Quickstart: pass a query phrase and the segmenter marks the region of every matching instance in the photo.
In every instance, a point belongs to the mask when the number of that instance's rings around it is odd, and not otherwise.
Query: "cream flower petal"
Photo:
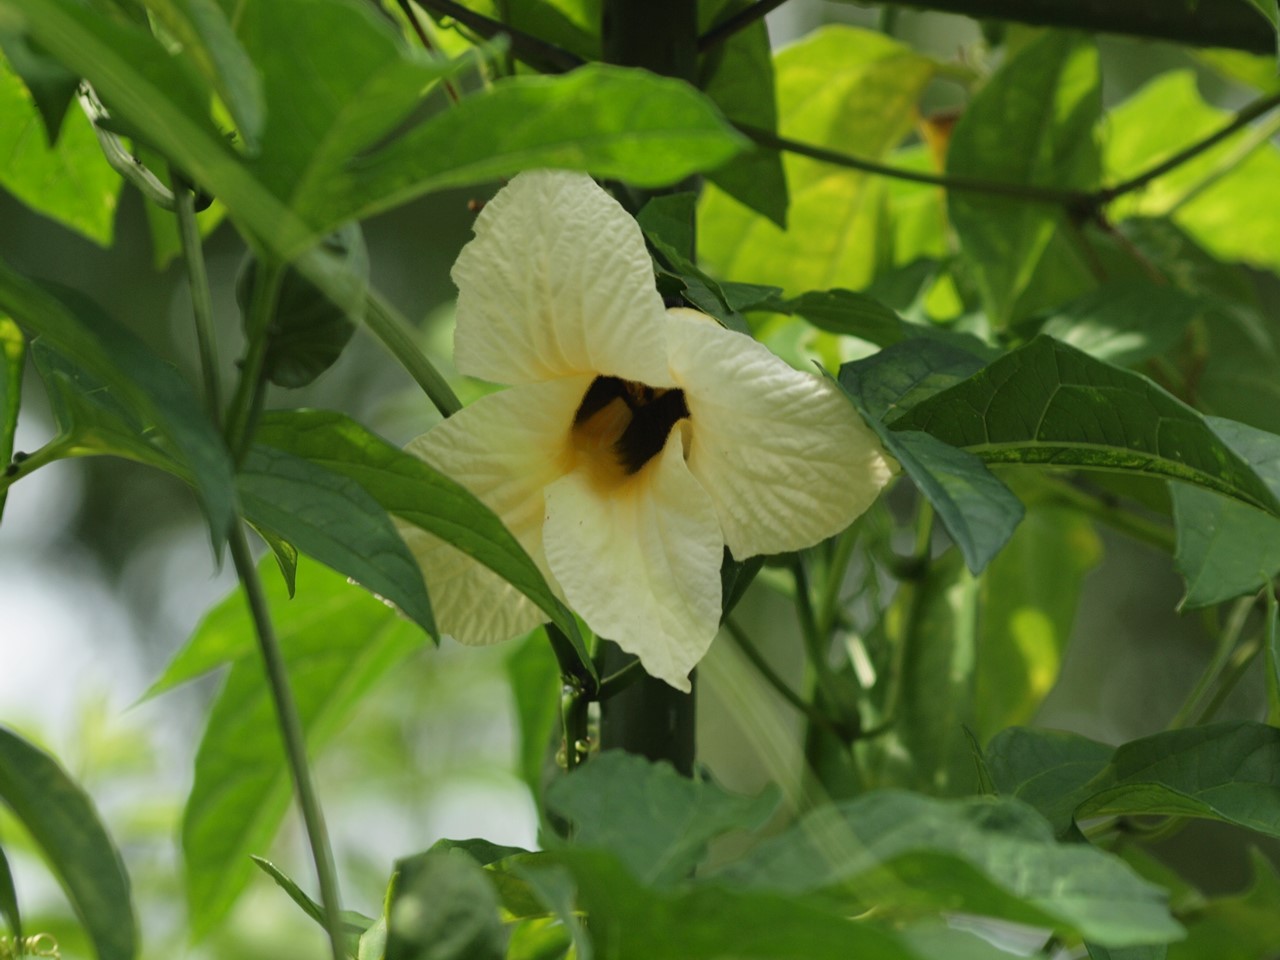
[[[871,505],[896,468],[875,436],[833,384],[791,368],[756,341],[723,328],[695,310],[675,309],[667,312],[671,370],[684,392],[693,428],[687,466],[714,501],[727,545],[736,559],[804,548],[842,530]]]
[[[639,657],[646,672],[687,693],[689,672],[703,656],[717,632],[721,609],[720,570],[723,542],[713,503],[685,466],[681,427],[672,430],[662,451],[621,489],[600,491],[587,471],[575,471],[550,486],[546,492],[547,517],[543,536],[548,563],[567,600],[596,632]]]
[[[516,384],[584,374],[606,374],[659,387],[671,386],[664,341],[664,310],[642,234],[635,221],[587,175],[561,171],[535,171],[519,174],[487,204],[475,222],[475,238],[463,249],[451,273],[459,290],[454,358],[460,372],[494,382]]]
[[[591,377],[581,377],[515,387],[481,398],[409,444],[406,449],[467,488],[495,511],[543,571],[548,570],[541,542],[544,513],[543,490],[570,469],[572,458],[568,448],[568,430]],[[422,567],[439,630],[468,645],[497,643],[525,633],[547,620],[540,610],[501,578],[460,551],[419,528],[399,524],[401,533]]]

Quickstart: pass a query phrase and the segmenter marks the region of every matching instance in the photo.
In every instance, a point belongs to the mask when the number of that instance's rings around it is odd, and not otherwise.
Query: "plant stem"
[[[1173,552],[1176,545],[1175,532],[1171,527],[1138,515],[1108,501],[1104,498],[1081,489],[1068,482],[1042,475],[1038,478],[1042,489],[1050,501],[1058,501],[1076,508],[1095,519],[1142,542],[1147,543],[1169,553]]]
[[[188,277],[196,337],[202,372],[206,409],[216,428],[221,426],[222,401],[219,380],[219,368],[214,329],[212,299],[202,249],[201,237],[196,219],[194,192],[180,183],[175,173],[171,168],[170,175],[175,187],[175,211],[178,224],[182,255]]]
[[[419,19],[410,0],[397,0],[402,13],[410,25],[423,48],[430,53],[436,53],[435,47]],[[443,87],[451,102],[455,104],[461,99],[458,91],[450,79],[446,77],[443,81]]]
[[[576,55],[539,38],[477,13],[452,0],[418,0],[421,6],[436,13],[450,17],[487,40],[503,35],[509,38],[512,53],[523,62],[543,72],[550,73],[563,73],[582,65],[585,61]]]
[[[1238,599],[1233,606],[1227,621],[1220,633],[1214,655],[1192,690],[1169,724],[1168,729],[1176,729],[1186,726],[1207,692],[1223,671],[1237,646],[1243,628],[1257,598],[1251,596]]]
[[[750,26],[783,4],[787,0],[755,0],[757,1],[714,25],[704,34],[697,38],[697,50],[702,53],[724,42],[738,32]]]
[[[841,588],[857,539],[855,526],[851,526],[836,538],[834,551],[826,570],[817,612],[817,625],[821,635],[830,636],[836,625],[839,608]]]
[[[1251,641],[1236,650],[1227,669],[1224,673],[1221,682],[1212,699],[1196,719],[1196,725],[1206,724],[1212,720],[1265,646],[1265,630]]]
[[[228,448],[236,465],[240,464],[248,450],[257,417],[260,412],[266,385],[264,367],[270,332],[284,271],[283,265],[272,258],[258,261],[245,329],[248,342],[246,356],[241,363],[240,378],[227,415],[225,433]]]
[[[624,666],[605,677],[601,680],[595,699],[602,702],[616,696],[636,681],[643,677],[644,673],[640,659],[636,657]]]
[[[462,405],[445,378],[438,372],[416,342],[412,328],[400,313],[392,307],[380,293],[370,287],[367,295],[365,321],[367,326],[421,387],[442,415],[447,418],[460,410]]]
[[[343,931],[339,890],[333,856],[307,759],[304,733],[281,653],[270,618],[266,598],[251,556],[243,524],[238,520],[233,525],[229,540],[232,559],[247,597],[302,817],[315,864],[333,960],[344,960]]]

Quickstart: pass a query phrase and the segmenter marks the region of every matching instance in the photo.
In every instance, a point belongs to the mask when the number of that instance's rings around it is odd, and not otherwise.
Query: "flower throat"
[[[634,474],[662,450],[675,423],[690,415],[683,391],[678,389],[656,389],[640,383],[611,376],[598,376],[586,391],[574,417],[573,432],[580,446],[609,447],[626,475]]]

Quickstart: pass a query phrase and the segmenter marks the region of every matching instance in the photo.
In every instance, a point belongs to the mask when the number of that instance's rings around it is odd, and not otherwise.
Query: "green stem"
[[[830,635],[821,633],[814,613],[807,574],[802,556],[797,553],[790,566],[794,582],[796,611],[807,653],[813,668],[816,682],[831,709],[838,710],[843,701],[829,665],[829,647]]]
[[[366,300],[365,324],[422,388],[443,417],[450,417],[463,406],[445,378],[435,368],[418,345],[412,329],[405,318],[376,291],[370,288]]]
[[[264,367],[269,341],[270,326],[274,317],[284,269],[279,262],[273,258],[258,260],[247,320],[245,326],[248,343],[246,355],[241,363],[240,376],[226,419],[225,434],[228,448],[237,464],[241,462],[248,450],[257,416],[260,412],[266,385]]]
[[[560,706],[562,728],[564,736],[564,767],[571,772],[584,760],[590,750],[587,742],[588,728],[588,700],[579,686],[566,682],[562,687]]]
[[[513,56],[530,66],[543,72],[554,73],[566,72],[582,65],[584,61],[576,55],[539,38],[477,13],[452,0],[418,0],[421,6],[438,14],[450,17],[485,39],[492,39],[499,36],[508,36]]]
[[[830,636],[836,626],[841,590],[844,579],[857,539],[855,527],[851,526],[836,539],[834,552],[827,566],[818,608],[817,625],[821,635]]]
[[[714,25],[704,34],[697,38],[697,48],[699,53],[703,53],[722,43],[738,32],[750,26],[783,4],[787,0],[755,0],[755,2]]]
[[[826,715],[796,693],[772,667],[747,634],[732,618],[727,618],[724,623],[725,628],[735,643],[760,674],[788,704],[794,708],[812,724],[822,729],[838,741],[847,741],[847,737],[840,734]]]
[[[644,676],[641,660],[637,657],[604,678],[600,682],[599,687],[594,697],[595,701],[605,701],[619,694]]]
[[[544,628],[556,659],[564,682],[586,693],[589,699],[594,699],[598,691],[597,681],[586,668],[572,642],[555,623],[546,623]]]
[[[178,223],[182,255],[188,276],[197,343],[203,378],[206,407],[215,426],[220,426],[222,403],[211,294],[203,255],[201,238],[196,218],[194,193],[180,184],[172,168],[170,174],[175,186],[175,210]]]
[[[1068,482],[1041,475],[1038,479],[1049,500],[1072,506],[1091,517],[1142,542],[1147,543],[1171,554],[1176,546],[1176,535],[1171,527],[1135,514],[1099,496],[1080,489]]]
[[[1266,601],[1266,614],[1267,620],[1264,631],[1266,650],[1267,671],[1266,682],[1268,701],[1267,723],[1273,726],[1280,726],[1280,647],[1277,643],[1278,637],[1278,621],[1280,621],[1280,608],[1273,583],[1269,582],[1263,587],[1263,595]]]
[[[1194,184],[1164,211],[1163,216],[1170,217],[1232,172],[1253,153],[1267,145],[1280,130],[1280,116],[1275,116],[1254,130],[1235,148],[1222,157],[1204,177]]]
[[[53,439],[31,454],[14,453],[12,461],[0,471],[0,497],[6,495],[9,487],[41,467],[53,462],[76,455],[78,443],[72,436],[64,435]]]
[[[1210,702],[1196,719],[1196,725],[1207,724],[1213,719],[1265,646],[1265,630],[1255,638],[1236,650],[1218,688]]]
[[[243,524],[237,521],[233,526],[229,540],[233,562],[246,594],[275,710],[317,874],[326,927],[330,940],[333,960],[344,960],[343,935],[340,896],[333,856],[307,759],[304,733],[281,653],[270,618],[267,601],[250,552]]]
[[[1238,599],[1233,606],[1227,621],[1219,634],[1215,652],[1209,664],[1202,673],[1195,686],[1170,722],[1168,729],[1176,729],[1186,726],[1203,698],[1225,669],[1238,643],[1245,624],[1257,598],[1252,596]]]

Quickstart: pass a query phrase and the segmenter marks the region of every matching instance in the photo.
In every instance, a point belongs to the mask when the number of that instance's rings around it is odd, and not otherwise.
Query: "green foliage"
[[[498,916],[498,901],[492,887],[475,861],[461,850],[424,853],[397,861],[395,887],[390,901],[386,958],[392,960],[500,960],[505,956],[505,935]]]
[[[121,856],[99,817],[90,798],[51,756],[6,728],[0,727],[0,797],[40,848],[75,909],[99,960],[132,960],[137,954],[137,925],[129,879]],[[11,880],[3,912],[16,932],[19,927]],[[3,874],[8,879],[7,863]]]
[[[22,929],[20,912],[11,871],[6,856],[0,847],[0,912],[4,917],[12,937],[17,940],[22,940]]]

